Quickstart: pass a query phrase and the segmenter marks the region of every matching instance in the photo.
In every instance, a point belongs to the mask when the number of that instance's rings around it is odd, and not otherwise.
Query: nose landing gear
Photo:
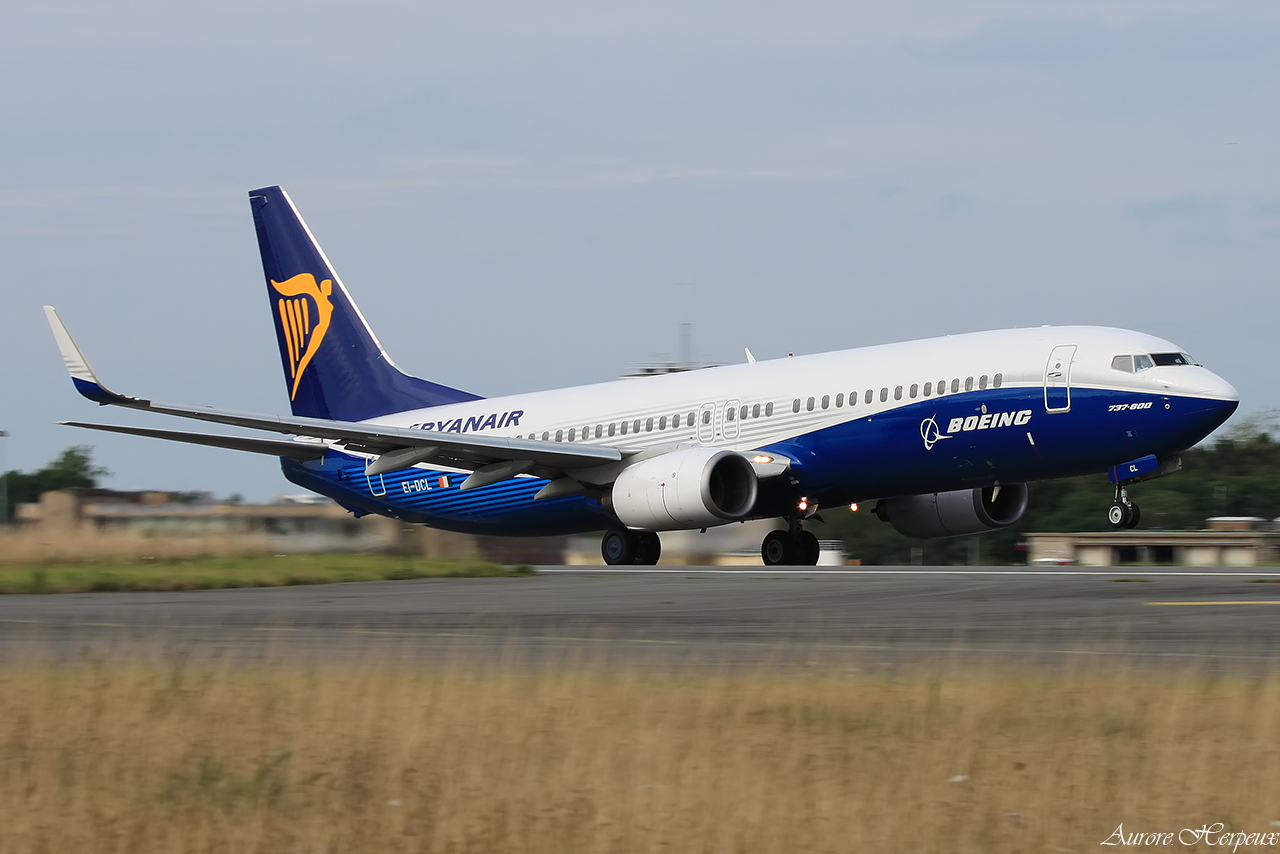
[[[1126,487],[1117,483],[1114,499],[1107,513],[1108,522],[1112,528],[1121,529],[1133,529],[1139,524],[1141,517],[1140,509],[1136,504],[1130,501]]]

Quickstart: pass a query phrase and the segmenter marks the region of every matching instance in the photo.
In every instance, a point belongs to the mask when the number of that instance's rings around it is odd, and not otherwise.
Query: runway
[[[601,664],[674,665],[848,664],[870,666],[960,661],[1019,662],[1055,666],[1108,662],[1268,669],[1280,645],[1280,572],[1242,569],[1154,568],[1055,569],[963,568],[738,569],[683,567],[637,569],[540,567],[533,577],[497,579],[445,579],[214,591],[7,596],[0,599],[0,657],[44,649],[64,658],[150,647],[218,656],[302,655],[311,657],[408,655],[427,660],[474,657],[517,663],[587,660]]]

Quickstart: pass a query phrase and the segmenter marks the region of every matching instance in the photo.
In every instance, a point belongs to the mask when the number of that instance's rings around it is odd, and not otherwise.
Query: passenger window
[[[910,387],[909,392],[909,397],[914,400],[918,394],[918,384],[913,383]]]
[[[881,388],[880,397],[880,402],[887,402],[888,396],[888,387]]]
[[[603,425],[596,425],[595,436],[597,438],[601,438],[603,434]]]
[[[688,413],[687,420],[687,426],[692,427],[695,425],[696,419],[696,413],[692,411]]]
[[[827,410],[830,406],[830,396],[825,394],[822,398],[821,403],[822,409]]]
[[[946,380],[942,380],[937,383],[936,391],[939,396],[945,395],[946,391]]]
[[[813,411],[815,407],[815,398],[813,397],[808,398],[806,407],[807,411]]]
[[[801,399],[795,399],[793,403],[793,412],[798,413],[801,407]]]
[[[640,434],[641,426],[641,419],[635,419],[632,426],[633,433]]]
[[[555,441],[558,442],[563,442],[563,430],[556,430]]]
[[[645,431],[648,432],[652,432],[654,424],[654,420],[651,416],[646,420]]]
[[[1146,355],[1135,355],[1134,359],[1136,371],[1142,371],[1150,368],[1154,366],[1154,363],[1150,357]]]
[[[958,393],[959,389],[960,380],[957,378],[952,380],[951,387],[951,393]]]
[[[615,433],[616,423],[611,422],[608,428],[608,437],[614,437]]]
[[[761,410],[760,404],[756,403],[752,408],[752,418],[757,420],[760,416]]]
[[[988,379],[987,375],[980,375],[978,386],[981,391],[987,389]]]
[[[866,404],[871,404],[874,399],[874,392],[872,389],[868,389],[865,393],[864,398]]]
[[[843,408],[844,397],[844,393],[839,393],[836,397],[836,408]]]
[[[899,385],[895,388],[894,395],[894,400],[901,400],[903,395],[903,387]]]
[[[667,416],[660,416],[658,428],[665,431],[667,423]]]
[[[931,382],[926,382],[923,387],[923,397],[931,397],[932,384]]]
[[[575,434],[576,428],[570,428],[568,432],[568,438],[567,436],[569,442],[573,442],[575,438]]]
[[[770,417],[773,415],[774,405],[772,402],[766,403],[765,413],[766,417]]]
[[[624,436],[628,434],[629,422],[620,422],[620,433]]]
[[[674,414],[671,419],[671,425],[672,429],[679,428],[681,419],[681,414]]]
[[[703,410],[702,417],[702,423],[705,425],[710,424],[711,420],[711,409]]]
[[[736,412],[735,408],[731,407],[727,407],[725,413],[725,420],[729,422],[734,421]]]
[[[748,405],[743,405],[740,409],[739,416],[740,414],[740,420],[746,420],[748,413]]]
[[[967,377],[965,381],[965,388],[966,392],[973,390],[974,384],[974,377]]]
[[[999,389],[1002,385],[1002,373],[996,373],[993,377],[993,388]]]
[[[549,441],[549,431],[545,431],[542,435],[542,441]]]

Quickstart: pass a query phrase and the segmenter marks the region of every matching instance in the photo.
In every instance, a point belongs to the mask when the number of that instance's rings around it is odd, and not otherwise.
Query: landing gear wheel
[[[632,563],[639,565],[656,565],[661,555],[661,542],[657,533],[649,532],[630,532],[636,543],[635,556]]]
[[[630,531],[623,529],[611,529],[604,534],[601,545],[602,556],[606,564],[611,566],[631,564],[635,562],[637,550],[637,543]]]
[[[1128,522],[1131,516],[1127,505],[1117,501],[1108,508],[1107,515],[1108,524],[1113,528],[1118,529],[1128,527]]]
[[[819,558],[820,546],[816,535],[809,531],[800,531],[795,537],[797,545],[798,558],[796,562],[798,565],[813,566],[817,564]]]
[[[777,530],[771,532],[764,538],[761,549],[761,554],[764,565],[773,566],[792,565],[795,561],[795,556],[797,551],[795,539],[787,531]]]
[[[1141,513],[1138,505],[1134,504],[1128,505],[1129,515],[1124,527],[1128,529],[1132,529],[1137,527],[1141,518]]]

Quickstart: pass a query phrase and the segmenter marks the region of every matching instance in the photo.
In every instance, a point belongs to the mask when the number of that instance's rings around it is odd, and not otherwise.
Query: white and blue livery
[[[943,537],[1004,527],[1022,517],[1031,481],[1110,471],[1115,488],[1107,518],[1116,527],[1134,527],[1141,515],[1127,493],[1131,484],[1178,469],[1180,453],[1221,425],[1239,405],[1236,389],[1168,341],[1135,331],[1083,326],[999,330],[722,367],[488,399],[406,374],[395,368],[284,190],[268,186],[250,196],[292,417],[260,415],[154,402],[111,392],[99,381],[52,308],[45,310],[76,388],[93,401],[282,434],[295,438],[242,437],[73,422],[77,426],[274,455],[290,481],[333,499],[357,515],[379,514],[449,530],[502,535],[559,534],[603,530],[602,555],[608,564],[656,564],[661,550],[658,532],[711,527],[751,519],[781,519],[761,545],[765,565],[815,563],[817,539],[802,526],[821,509],[877,500],[876,513],[909,537]]]

